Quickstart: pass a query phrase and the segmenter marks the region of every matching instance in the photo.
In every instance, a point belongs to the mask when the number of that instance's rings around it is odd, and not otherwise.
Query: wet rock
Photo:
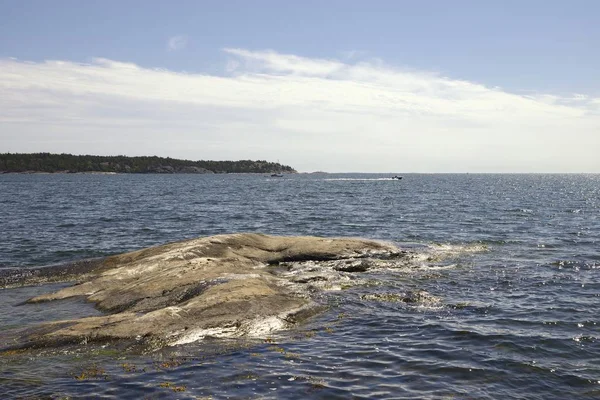
[[[360,297],[362,300],[388,302],[399,302],[423,305],[431,306],[439,304],[441,301],[439,297],[434,296],[423,290],[405,293],[375,293],[363,295]]]
[[[0,269],[0,288],[4,289],[28,285],[36,285],[46,283],[71,281],[98,273],[105,269],[103,265],[104,258],[82,260],[39,268],[28,268]]]
[[[359,260],[361,261],[357,261],[340,265],[334,267],[337,271],[348,272],[366,272],[369,268],[369,264],[370,263],[365,260]]]
[[[94,274],[85,275],[79,284],[29,299],[30,303],[46,302],[82,295],[109,315],[48,323],[26,335],[24,345],[29,347],[48,346],[72,342],[107,341],[119,339],[132,339],[154,343],[156,347],[192,342],[206,337],[259,336],[281,329],[319,312],[322,308],[311,299],[309,293],[313,283],[321,279],[317,275],[305,281],[308,291],[303,292],[292,278],[301,279],[296,275],[277,274],[271,265],[299,261],[354,259],[365,254],[383,256],[398,251],[394,246],[374,241],[355,239],[329,239],[313,237],[279,237],[257,234],[231,234],[188,240],[106,258],[96,269]]]
[[[329,279],[325,276],[318,275],[315,275],[311,276],[306,276],[299,278],[296,279],[292,282],[299,283],[307,283],[323,281],[327,281]]]
[[[440,300],[438,297],[434,296],[423,290],[418,290],[420,291],[410,292],[405,295],[402,301],[409,303],[416,303],[430,305],[436,304],[440,302]]]
[[[362,295],[359,297],[363,300],[369,301],[392,302],[398,302],[402,301],[403,297],[403,295],[402,294],[390,293],[372,293],[368,294]]]

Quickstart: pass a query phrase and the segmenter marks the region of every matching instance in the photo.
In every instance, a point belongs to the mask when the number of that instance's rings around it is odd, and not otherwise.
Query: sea
[[[368,284],[317,294],[326,311],[299,325],[263,338],[215,339],[148,352],[118,350],[92,343],[0,356],[0,399],[584,399],[600,399],[600,174],[404,174],[401,180],[390,179],[393,174],[291,174],[280,177],[258,174],[173,175],[149,174],[0,174],[0,269],[11,273],[110,255],[191,238],[234,232],[258,232],[276,235],[313,235],[327,237],[360,237],[391,242],[414,255],[411,264],[362,272]],[[23,304],[29,297],[66,287],[66,282],[0,290],[0,335],[41,322],[101,314],[92,305],[78,298],[43,304]],[[424,291],[440,300],[432,303],[393,301],[394,295]]]

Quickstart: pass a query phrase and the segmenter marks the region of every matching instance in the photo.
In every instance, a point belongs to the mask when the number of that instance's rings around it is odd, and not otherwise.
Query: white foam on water
[[[427,265],[419,266],[418,269],[423,270],[434,270],[432,271],[439,270],[446,270],[453,269],[457,267],[457,264],[450,264],[446,265]]]
[[[479,243],[465,244],[454,244],[440,243],[442,244],[429,245],[428,248],[432,253],[452,255],[456,255],[466,253],[475,253],[484,252],[489,250],[487,245]]]
[[[235,336],[237,329],[236,327],[216,327],[218,328],[199,329],[193,330],[189,333],[181,337],[171,344],[172,346],[184,344],[191,343],[205,339],[207,337],[211,337],[222,338],[231,337]]]
[[[242,322],[239,326],[226,326],[222,327],[194,329],[180,336],[169,345],[173,346],[201,341],[208,337],[220,338],[252,337],[257,338],[264,337],[274,332],[287,329],[290,325],[286,319],[290,316],[306,308],[306,306],[302,306],[296,309],[276,315],[262,317]],[[173,336],[177,336],[176,332]]]

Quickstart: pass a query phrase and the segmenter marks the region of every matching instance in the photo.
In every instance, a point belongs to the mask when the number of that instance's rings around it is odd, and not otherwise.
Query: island
[[[196,238],[108,257],[91,265],[86,269],[55,269],[54,274],[25,277],[21,284],[28,285],[51,281],[75,281],[75,285],[29,299],[27,303],[43,303],[76,297],[84,298],[106,314],[71,320],[54,321],[15,332],[9,348],[0,349],[0,355],[15,348],[28,349],[58,346],[73,343],[128,341],[151,350],[198,341],[206,338],[245,337],[264,337],[276,331],[289,328],[325,310],[327,306],[320,303],[315,296],[320,291],[339,290],[364,283],[361,274],[372,269],[387,268],[412,256],[389,243],[357,238],[329,238],[305,236],[274,236],[256,233],[238,233]],[[393,297],[394,301],[419,302],[434,300],[424,292]]]
[[[144,156],[132,157],[119,155],[115,156],[79,155],[65,154],[39,153],[0,153],[0,173],[149,173],[172,174],[176,173],[199,174],[226,173],[264,173],[271,174],[296,173],[296,170],[289,166],[263,160],[215,161],[206,160],[194,161],[152,156]]]

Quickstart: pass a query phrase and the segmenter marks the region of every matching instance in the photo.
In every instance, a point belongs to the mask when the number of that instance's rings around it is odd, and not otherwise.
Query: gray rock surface
[[[80,283],[55,292],[32,298],[28,302],[35,303],[58,300],[76,296],[84,296],[108,315],[65,321],[51,322],[28,333],[25,346],[32,347],[64,343],[127,339],[147,340],[160,346],[192,342],[208,337],[264,336],[274,331],[287,328],[320,310],[319,305],[312,300],[309,290],[304,290],[311,282],[310,275],[284,265],[293,262],[302,265],[317,261],[342,260],[347,266],[338,268],[337,275],[366,270],[367,264],[360,262],[361,258],[397,256],[401,253],[394,245],[374,241],[348,238],[330,239],[314,237],[280,237],[257,234],[229,234],[183,241],[114,256],[105,259],[95,272],[84,275]]]

